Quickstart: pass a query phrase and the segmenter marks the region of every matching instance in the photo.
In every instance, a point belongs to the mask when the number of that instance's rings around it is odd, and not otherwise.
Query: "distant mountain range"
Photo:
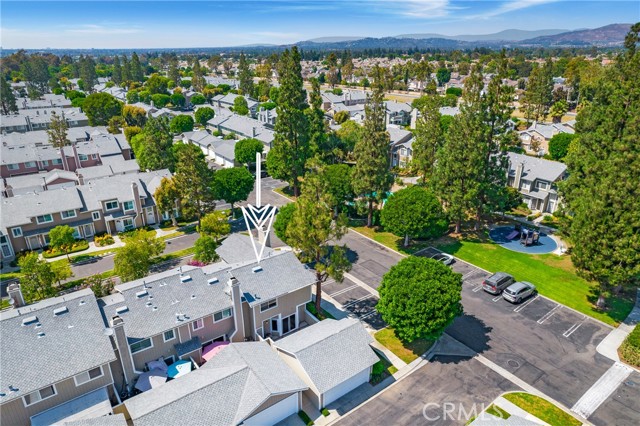
[[[630,28],[631,24],[612,24],[599,28],[574,30],[548,29],[533,31],[510,29],[491,34],[450,36],[429,33],[423,34],[404,34],[392,37],[375,38],[371,37],[353,37],[339,36],[318,38],[299,42],[294,44],[306,49],[333,50],[351,49],[355,50],[372,49],[466,49],[477,47],[485,47],[496,48],[500,47],[537,46],[545,47],[560,46],[573,46],[577,47],[596,46],[604,47],[622,45],[625,37]]]

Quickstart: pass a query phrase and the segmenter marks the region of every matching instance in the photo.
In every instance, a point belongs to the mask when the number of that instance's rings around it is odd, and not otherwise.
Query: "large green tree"
[[[194,126],[194,122],[193,118],[189,115],[180,115],[176,116],[171,120],[170,125],[170,131],[176,134],[193,131]]]
[[[119,56],[115,55],[113,64],[113,68],[112,72],[111,79],[115,84],[119,86],[122,82],[122,68]]]
[[[290,220],[286,227],[286,240],[296,251],[301,261],[313,264],[316,276],[316,299],[315,303],[317,312],[321,312],[322,284],[330,277],[338,282],[342,282],[344,273],[350,269],[351,264],[347,256],[347,250],[346,246],[331,245],[347,232],[347,218],[345,214],[340,214],[335,220],[324,190],[325,184],[321,176],[314,171],[306,175],[302,193],[295,202],[295,207]]]
[[[208,107],[201,107],[196,110],[194,115],[195,119],[195,122],[198,123],[203,126],[206,126],[208,121],[214,118],[215,114],[214,110],[212,108]]]
[[[312,153],[318,156],[323,157],[329,153],[327,149],[327,137],[324,118],[324,112],[322,109],[322,100],[320,92],[320,85],[317,79],[312,78],[311,81],[312,90],[309,97],[310,103],[309,107],[305,112],[307,117],[309,132],[309,146]]]
[[[634,288],[640,283],[640,186],[638,178],[640,174],[640,52],[637,48],[639,40],[640,23],[635,23],[625,40],[626,51],[618,55],[614,64],[606,69],[595,90],[593,101],[578,113],[576,128],[578,136],[565,159],[570,175],[560,188],[572,220],[566,229],[572,242],[572,261],[582,275],[599,283],[601,288],[597,305],[604,306],[606,293],[611,289]]]
[[[231,205],[231,212],[233,216],[235,203],[246,200],[253,189],[254,185],[254,178],[247,168],[241,167],[235,167],[218,170],[214,175],[214,181],[215,195],[216,199],[222,199]]]
[[[366,117],[360,138],[356,142],[353,154],[355,162],[352,179],[354,192],[359,196],[366,200],[368,209],[367,222],[368,227],[373,226],[373,212],[375,203],[382,199],[393,183],[393,178],[389,170],[389,155],[390,151],[389,144],[389,136],[386,131],[384,97],[383,87],[377,84],[373,94],[367,101],[365,108]]]
[[[422,257],[410,256],[402,260],[386,273],[379,288],[380,299],[376,308],[386,323],[392,328],[400,339],[406,342],[410,342],[418,338],[437,338],[453,321],[462,311],[461,297],[462,283],[461,274],[453,272],[450,268],[435,260]]]
[[[301,73],[300,55],[296,46],[289,50],[285,50],[281,55],[277,66],[280,84],[277,110],[278,120],[276,121],[273,145],[268,154],[266,163],[270,176],[287,181],[292,188],[295,196],[299,196],[299,185],[298,178],[304,174],[305,164],[311,153],[309,142],[309,134],[307,118],[304,112],[307,108],[306,99],[306,93],[303,87],[303,81]]]
[[[428,181],[431,177],[435,166],[436,154],[439,149],[444,145],[444,133],[441,124],[441,115],[439,111],[440,105],[439,101],[435,96],[427,95],[422,98],[420,111],[421,117],[417,120],[415,132],[415,138],[412,145],[413,155],[413,165],[418,169],[422,176],[424,182]]]
[[[222,237],[230,233],[231,229],[227,216],[223,211],[214,211],[207,214],[203,217],[197,231],[201,234],[213,238],[216,242]]]
[[[174,226],[177,226],[177,220],[175,210],[177,208],[180,195],[174,179],[170,177],[163,177],[153,196],[159,213],[161,214],[167,212]]]
[[[253,74],[249,66],[248,62],[244,53],[241,53],[239,58],[238,67],[238,71],[239,89],[243,92],[241,93],[250,97],[253,92]]]
[[[135,82],[142,82],[144,79],[144,72],[141,65],[140,60],[136,52],[133,53],[129,62],[128,65],[130,75],[130,79]]]
[[[87,116],[90,126],[106,126],[112,117],[121,115],[123,104],[110,94],[102,92],[100,93],[94,93],[86,97],[83,102],[82,107],[83,111]]]
[[[46,93],[48,89],[49,75],[47,63],[41,55],[35,54],[30,56],[22,63],[21,70],[25,80],[28,94],[31,99],[36,99]]]
[[[130,281],[144,277],[149,273],[149,269],[152,264],[152,259],[163,252],[165,245],[163,240],[155,238],[154,234],[148,231],[140,229],[136,231],[131,235],[127,237],[124,247],[120,248],[117,252],[114,258],[114,273],[119,276],[122,282]]]
[[[296,209],[296,204],[292,202],[285,205],[279,208],[275,218],[273,226],[275,234],[279,238],[284,242],[288,244],[287,233],[287,229],[291,220]]]
[[[408,246],[410,237],[431,238],[439,237],[447,231],[448,223],[440,202],[431,192],[421,186],[412,186],[394,193],[387,201],[381,213],[381,221],[384,229],[396,235],[404,238],[404,247]]]
[[[575,139],[576,135],[567,133],[559,133],[554,135],[549,142],[549,154],[551,158],[555,160],[562,161],[568,153],[571,142]]]
[[[175,160],[173,152],[173,138],[171,132],[168,118],[163,117],[157,118],[149,118],[142,133],[140,133],[131,138],[131,145],[135,154],[137,162],[142,170],[156,170],[166,168],[173,171],[175,167]]]
[[[195,145],[189,144],[185,144],[178,152],[177,157],[176,172],[174,177],[181,199],[181,207],[187,216],[197,216],[199,226],[202,216],[215,208],[215,194],[213,184],[213,171],[209,168],[203,153],[200,148]]]
[[[249,139],[244,139],[237,142],[234,147],[235,161],[240,164],[248,164],[256,162],[256,153],[262,153],[264,149],[264,145],[261,141],[251,138],[247,138]]]
[[[530,120],[532,119],[536,121],[546,116],[553,101],[553,86],[552,63],[550,59],[544,64],[534,67],[530,75],[522,101],[526,119]]]
[[[16,98],[10,85],[5,78],[0,78],[1,89],[0,92],[0,99],[1,111],[3,115],[6,115],[19,112],[17,107]]]
[[[29,252],[19,258],[18,263],[21,272],[20,283],[22,291],[26,301],[30,302],[36,299],[43,299],[55,295],[56,291],[53,285],[56,279],[51,267],[51,263],[39,258],[39,254],[35,252]]]
[[[63,116],[59,115],[54,111],[51,111],[51,119],[49,127],[47,131],[48,141],[53,147],[57,148],[61,148],[69,144],[70,142],[67,137],[68,128],[68,124],[66,120]]]

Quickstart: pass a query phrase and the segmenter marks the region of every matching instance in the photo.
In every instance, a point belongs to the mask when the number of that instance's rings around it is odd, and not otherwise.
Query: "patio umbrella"
[[[154,369],[147,372],[142,373],[139,377],[136,383],[135,388],[143,392],[147,391],[151,389],[156,388],[160,386],[166,382],[167,378],[167,374],[161,370],[157,369]]]
[[[206,346],[203,350],[202,354],[202,358],[206,361],[208,361],[212,358],[229,344],[229,342],[215,342],[211,344]]]
[[[186,374],[190,372],[192,368],[190,361],[184,360],[180,360],[168,366],[167,376],[171,378],[176,378]]]

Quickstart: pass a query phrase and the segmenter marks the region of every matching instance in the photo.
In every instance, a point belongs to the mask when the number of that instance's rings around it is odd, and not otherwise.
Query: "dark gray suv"
[[[497,272],[483,281],[482,285],[484,290],[489,293],[496,295],[501,294],[504,289],[505,289],[515,282],[514,277],[504,272]]]

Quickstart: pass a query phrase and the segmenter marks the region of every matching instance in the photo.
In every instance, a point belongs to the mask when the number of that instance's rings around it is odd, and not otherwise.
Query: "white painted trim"
[[[102,367],[103,366],[100,366],[87,370],[81,373],[74,375],[73,378],[76,387],[83,385],[99,378],[104,377],[104,371]],[[92,379],[89,375],[89,371],[96,369],[94,368],[99,368],[100,370],[100,375],[93,378]],[[83,375],[83,374],[87,374],[88,380],[84,382],[80,383],[78,383],[78,376]]]
[[[36,404],[40,402],[48,399],[53,397],[57,395],[57,390],[55,384],[50,384],[52,385],[47,385],[34,391],[22,396],[22,400],[25,408]],[[26,396],[31,395],[35,393],[38,393],[39,398],[40,396],[40,391],[50,386],[53,388],[54,393],[52,395],[45,397],[47,398],[42,398],[28,404],[27,404],[26,400]]]
[[[129,351],[133,357],[134,353],[135,354],[141,353],[149,349],[152,349],[154,346],[152,337],[149,337],[141,339],[139,341],[132,344],[129,344]],[[151,344],[151,346],[145,348],[134,352],[131,348],[132,345],[143,341],[145,340],[149,340]]]

